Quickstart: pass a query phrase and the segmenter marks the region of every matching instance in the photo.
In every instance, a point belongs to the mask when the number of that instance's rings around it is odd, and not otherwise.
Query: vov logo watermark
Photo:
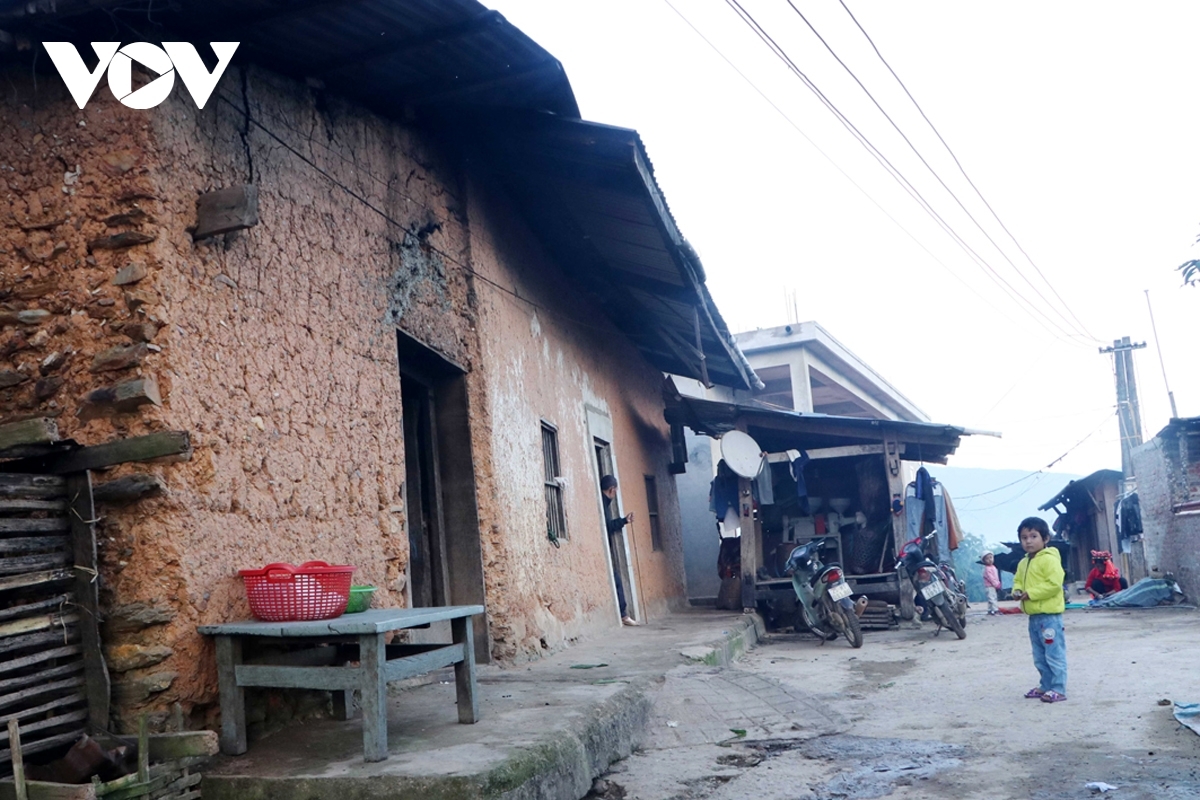
[[[118,101],[132,109],[148,109],[157,106],[167,98],[174,86],[175,76],[179,75],[198,108],[203,109],[240,43],[236,42],[210,42],[218,61],[216,66],[210,73],[192,44],[185,42],[161,42],[162,47],[146,42],[133,42],[122,47],[120,42],[91,42],[99,62],[94,70],[89,70],[75,46],[68,42],[42,42],[46,50],[79,108],[83,109],[95,90],[103,74],[107,71],[109,88]],[[132,85],[132,68],[135,61],[159,76],[135,90]]]

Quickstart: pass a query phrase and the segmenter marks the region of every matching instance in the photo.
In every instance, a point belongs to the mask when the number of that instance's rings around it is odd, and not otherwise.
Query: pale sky
[[[1045,330],[958,248],[722,0],[670,1],[812,140],[808,141],[662,0],[485,0],[563,62],[585,119],[639,130],[673,214],[705,264],[710,289],[732,330],[776,326],[790,321],[784,295],[795,290],[800,320],[815,319],[938,422],[1001,431],[1003,439],[971,437],[950,461],[955,466],[1037,470],[1089,435],[1056,469],[1081,474],[1120,466],[1112,362],[1086,334]],[[1107,344],[1126,334],[1149,345],[1135,354],[1144,430],[1149,439],[1171,416],[1143,290],[1149,288],[1168,377],[1181,416],[1200,415],[1200,373],[1194,367],[1200,288],[1181,288],[1175,265],[1200,255],[1200,151],[1195,32],[1200,29],[1200,2],[845,0],[848,6],[938,129],[996,212],[1053,286],[1047,286],[989,213],[837,0],[792,0],[1048,303],[1037,295],[962,211],[785,0],[740,0],[743,6],[836,106],[884,153],[967,243],[1036,309],[1045,325],[1082,328]]]

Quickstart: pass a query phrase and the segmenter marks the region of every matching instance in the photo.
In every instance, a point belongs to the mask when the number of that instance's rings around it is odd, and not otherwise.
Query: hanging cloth
[[[945,516],[948,534],[948,546],[951,551],[958,549],[960,542],[964,539],[963,531],[950,497],[943,484],[942,491],[945,509]]]
[[[800,451],[799,455],[791,461],[791,473],[796,483],[799,505],[802,515],[806,516],[810,514],[810,508],[804,473],[804,467],[811,460],[806,451]]]

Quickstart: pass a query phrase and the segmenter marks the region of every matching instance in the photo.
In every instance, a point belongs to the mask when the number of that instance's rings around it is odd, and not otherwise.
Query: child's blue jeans
[[[1040,676],[1039,688],[1044,692],[1053,691],[1066,695],[1067,668],[1065,640],[1061,614],[1035,614],[1029,616],[1029,634],[1032,647],[1033,659]],[[1046,644],[1046,636],[1052,633],[1052,643]]]

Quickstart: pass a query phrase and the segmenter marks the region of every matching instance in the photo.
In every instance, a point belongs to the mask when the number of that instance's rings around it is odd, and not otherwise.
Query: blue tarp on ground
[[[1133,586],[1104,598],[1091,601],[1088,607],[1099,608],[1144,608],[1179,602],[1183,599],[1183,594],[1175,580],[1144,578]]]
[[[1197,733],[1200,734],[1200,703],[1188,703],[1174,702],[1174,716],[1180,723]]]

